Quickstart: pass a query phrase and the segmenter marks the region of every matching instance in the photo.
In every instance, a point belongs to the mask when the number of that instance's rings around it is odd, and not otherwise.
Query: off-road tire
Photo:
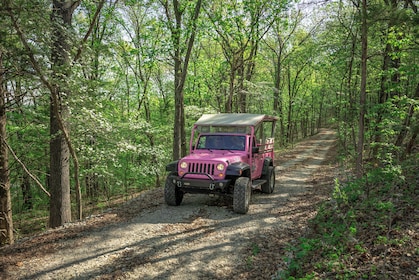
[[[251,193],[251,182],[249,178],[247,177],[241,177],[236,180],[234,187],[233,200],[233,208],[234,212],[241,214],[245,214],[248,212],[249,208]]]
[[[164,191],[164,195],[166,203],[171,206],[176,206],[180,205],[183,199],[183,197],[184,193],[176,187],[176,186],[172,181],[171,177],[169,175],[166,179]]]
[[[261,188],[263,193],[271,194],[274,190],[275,186],[275,174],[274,167],[269,165],[267,174],[262,177],[262,179],[266,180],[266,183],[262,184]]]

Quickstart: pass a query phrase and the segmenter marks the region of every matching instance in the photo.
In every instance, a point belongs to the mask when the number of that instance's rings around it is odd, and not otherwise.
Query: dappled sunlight
[[[267,240],[272,237],[270,232],[278,232],[277,236],[282,236],[282,242],[303,232],[307,220],[315,215],[316,208],[313,202],[322,197],[314,191],[309,197],[308,192],[315,187],[311,179],[320,166],[326,154],[327,149],[320,149],[311,147],[310,151],[317,151],[315,156],[306,151],[276,168],[276,182],[274,192],[270,195],[257,190],[253,191],[249,211],[246,215],[236,214],[231,207],[232,198],[215,196],[186,194],[180,206],[168,206],[162,202],[162,190],[157,190],[149,196],[130,202],[113,222],[103,227],[97,227],[81,233],[76,238],[60,239],[60,249],[50,254],[24,262],[18,267],[20,275],[27,279],[50,279],[54,278],[67,279],[90,279],[110,275],[114,278],[135,279],[179,279],[188,275],[189,279],[242,279],[241,275],[248,269],[249,261],[255,258],[260,246],[269,246]],[[35,269],[32,263],[43,263],[41,268]],[[252,252],[246,258],[246,248],[251,248]],[[151,200],[160,201],[156,203],[150,203]]]

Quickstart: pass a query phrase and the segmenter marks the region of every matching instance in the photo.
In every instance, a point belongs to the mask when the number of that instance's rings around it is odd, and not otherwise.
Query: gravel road
[[[134,199],[121,209],[93,217],[85,221],[54,230],[0,250],[0,254],[8,254],[6,258],[0,259],[0,278],[7,279],[251,279],[273,279],[276,273],[287,265],[285,261],[287,244],[304,232],[308,219],[315,215],[315,204],[326,196],[316,196],[316,181],[324,168],[331,165],[326,161],[328,152],[335,146],[335,134],[333,130],[323,129],[316,135],[298,144],[291,150],[279,156],[276,160],[276,187],[272,194],[253,192],[249,212],[244,215],[234,213],[227,199],[202,195],[185,195],[182,204],[177,207],[164,205],[162,188],[146,192]]]

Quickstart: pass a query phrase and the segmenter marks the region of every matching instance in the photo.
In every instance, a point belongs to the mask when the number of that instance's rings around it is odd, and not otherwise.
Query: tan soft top
[[[204,125],[223,126],[255,126],[264,121],[275,121],[279,118],[262,114],[238,113],[221,113],[219,114],[205,114],[201,116],[195,124],[195,125],[206,126]]]

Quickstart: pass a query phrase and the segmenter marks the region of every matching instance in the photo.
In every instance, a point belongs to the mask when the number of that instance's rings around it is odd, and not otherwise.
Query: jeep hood
[[[245,161],[243,160],[247,156],[243,154],[239,154],[226,150],[222,150],[224,151],[217,151],[209,152],[211,151],[206,152],[202,152],[195,154],[191,154],[181,159],[181,160],[194,162],[192,161],[205,161],[224,162],[228,164],[231,164],[236,162]]]

